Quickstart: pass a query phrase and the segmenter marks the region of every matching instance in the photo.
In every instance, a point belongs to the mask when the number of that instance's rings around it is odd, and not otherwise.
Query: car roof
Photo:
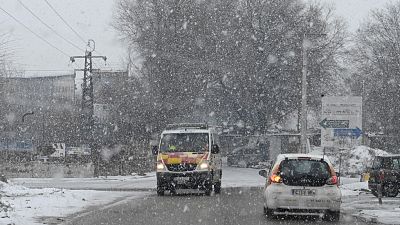
[[[277,162],[280,161],[278,162],[282,161],[287,158],[290,159],[307,158],[309,158],[313,160],[323,160],[329,163],[331,163],[327,156],[320,155],[302,154],[296,153],[292,153],[294,154],[279,154],[277,157]]]

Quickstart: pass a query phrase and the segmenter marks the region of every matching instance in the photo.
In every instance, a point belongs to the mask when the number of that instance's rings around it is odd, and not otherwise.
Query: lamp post
[[[22,142],[22,148],[24,148],[26,147],[25,140],[26,135],[25,133],[29,127],[30,126],[28,126],[24,124],[25,120],[25,117],[29,115],[33,115],[35,113],[32,111],[28,111],[28,112],[22,115],[21,119],[21,123],[18,127],[19,132],[18,133],[19,139],[22,138],[21,144]],[[31,140],[32,142],[32,138],[31,136]]]
[[[35,112],[32,111],[28,112],[24,114],[23,113],[22,119],[22,123],[24,123],[24,120],[27,115],[33,115],[34,113]]]

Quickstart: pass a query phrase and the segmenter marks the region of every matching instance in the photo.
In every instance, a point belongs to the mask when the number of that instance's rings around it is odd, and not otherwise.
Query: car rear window
[[[282,178],[284,184],[292,186],[321,186],[325,185],[328,178],[330,178],[330,174],[329,165],[325,161],[321,161],[306,159],[286,159],[281,162],[279,169],[280,175]]]

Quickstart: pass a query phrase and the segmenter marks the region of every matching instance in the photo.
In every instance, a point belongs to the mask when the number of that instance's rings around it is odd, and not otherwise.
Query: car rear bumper
[[[280,208],[276,208],[278,209],[274,209],[274,215],[281,215],[292,216],[290,215],[297,216],[323,216],[326,212],[328,210],[324,209],[318,209],[314,210],[310,209],[294,209]]]
[[[322,187],[311,187],[293,186],[289,186],[282,184],[272,184],[267,187],[264,192],[265,206],[266,207],[274,210],[276,214],[281,214],[312,215],[316,215],[322,213],[327,210],[334,211],[340,211],[341,199],[341,194],[340,190],[337,186],[333,185],[326,185]],[[298,196],[293,194],[292,191],[294,189],[311,189],[315,190],[315,196]]]

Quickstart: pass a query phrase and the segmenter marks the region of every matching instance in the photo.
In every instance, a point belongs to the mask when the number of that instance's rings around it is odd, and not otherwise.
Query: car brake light
[[[273,183],[282,183],[282,180],[280,176],[275,174],[270,177],[270,182]]]
[[[338,183],[338,177],[337,176],[333,176],[327,180],[327,184],[330,185],[337,185]]]

